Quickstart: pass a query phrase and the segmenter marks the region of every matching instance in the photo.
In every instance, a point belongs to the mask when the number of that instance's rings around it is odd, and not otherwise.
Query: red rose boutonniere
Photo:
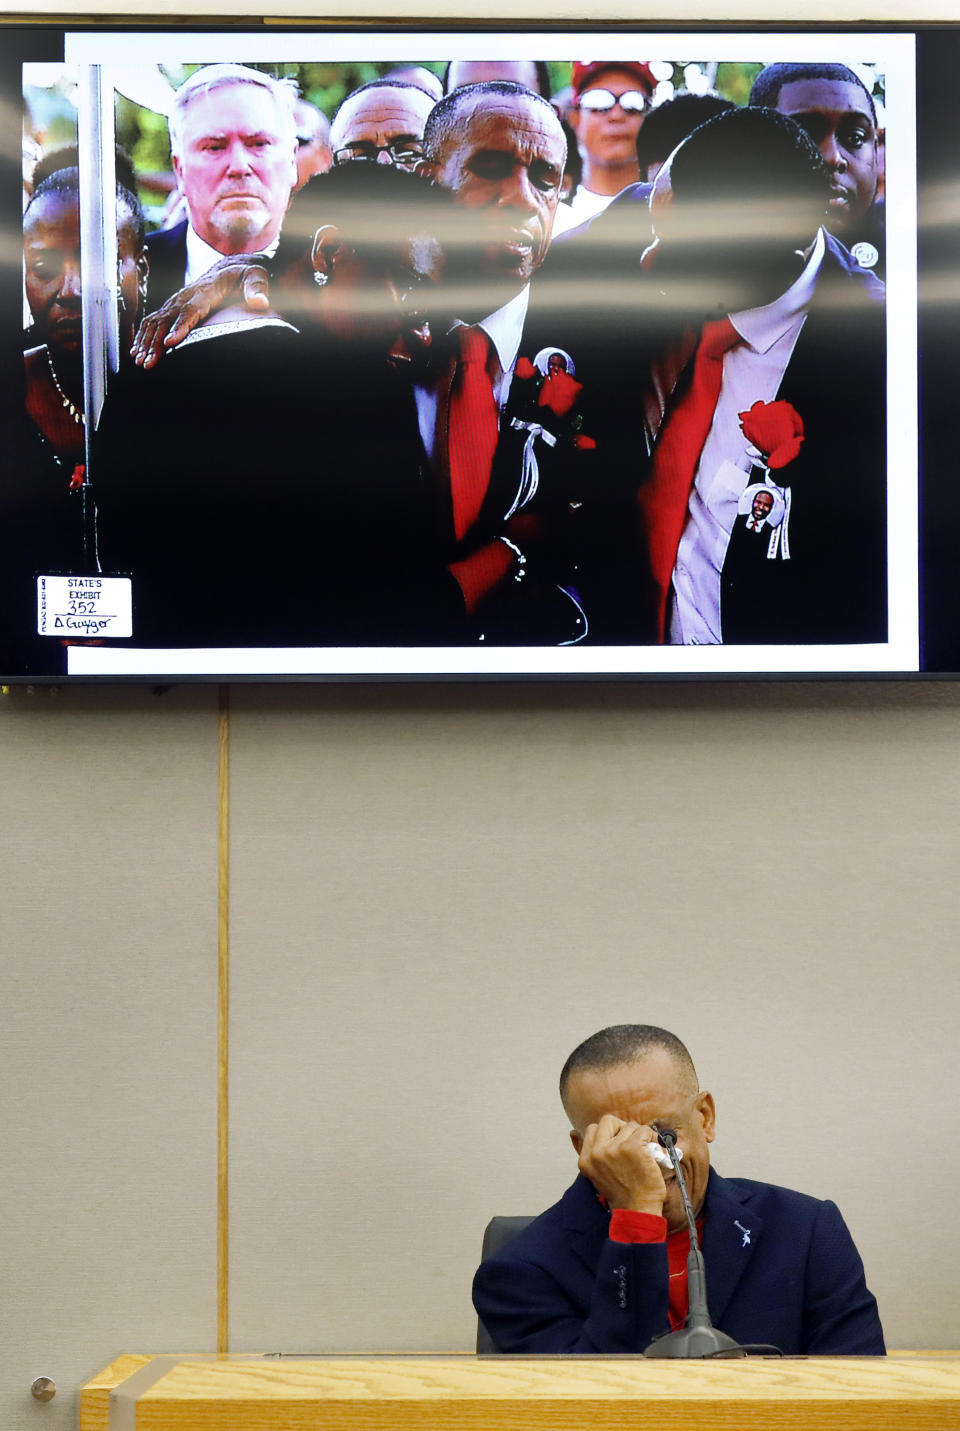
[[[77,491],[84,485],[85,479],[85,464],[77,464],[74,469],[69,484],[69,491]]]
[[[800,416],[789,402],[779,401],[768,403],[758,400],[746,411],[738,414],[744,436],[763,456],[769,469],[783,468],[797,456],[804,441],[804,425]]]

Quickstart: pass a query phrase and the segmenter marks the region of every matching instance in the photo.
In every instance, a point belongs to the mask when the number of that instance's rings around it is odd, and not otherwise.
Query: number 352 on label
[[[65,639],[129,638],[132,634],[132,583],[130,577],[97,575],[42,575],[37,576],[37,634]]]

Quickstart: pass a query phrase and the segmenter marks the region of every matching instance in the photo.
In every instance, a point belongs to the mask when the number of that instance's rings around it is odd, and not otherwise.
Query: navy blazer
[[[773,1344],[786,1354],[885,1355],[883,1335],[875,1299],[866,1287],[862,1262],[843,1219],[834,1203],[752,1180],[724,1179],[711,1169],[704,1208],[703,1248],[710,1315],[716,1326],[741,1344]],[[581,1175],[562,1199],[477,1270],[473,1294],[477,1311],[500,1351],[515,1353],[639,1353],[669,1328],[667,1244],[623,1244],[608,1239],[609,1217],[590,1182]]]

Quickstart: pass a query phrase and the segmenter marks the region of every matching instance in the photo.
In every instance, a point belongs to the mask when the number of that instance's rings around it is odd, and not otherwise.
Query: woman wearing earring
[[[84,434],[78,171],[74,168],[56,171],[35,190],[24,214],[24,255],[26,295],[33,322],[32,335],[39,341],[25,352],[26,411],[55,460],[63,467],[83,461]],[[128,190],[117,185],[118,298],[121,354],[128,350],[137,322],[139,304],[145,289],[147,262],[144,246],[144,220],[139,202]]]
[[[81,321],[80,236],[78,169],[74,167],[54,171],[35,188],[24,214],[24,283],[32,323],[23,360],[25,379],[23,421],[14,445],[8,447],[3,482],[3,528],[0,540],[0,570],[10,608],[12,638],[29,654],[30,670],[50,670],[50,638],[36,638],[36,574],[83,571],[90,560],[85,553],[81,490],[85,457],[85,426]],[[134,195],[117,184],[118,299],[121,355],[128,352],[145,287],[147,269],[142,208]]]

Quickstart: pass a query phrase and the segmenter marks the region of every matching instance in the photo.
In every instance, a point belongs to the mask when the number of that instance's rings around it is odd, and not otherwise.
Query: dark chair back
[[[491,1258],[535,1219],[531,1216],[498,1216],[491,1219],[484,1232],[481,1256],[481,1262]],[[478,1317],[477,1350],[478,1355],[498,1354],[498,1350],[482,1321]]]

